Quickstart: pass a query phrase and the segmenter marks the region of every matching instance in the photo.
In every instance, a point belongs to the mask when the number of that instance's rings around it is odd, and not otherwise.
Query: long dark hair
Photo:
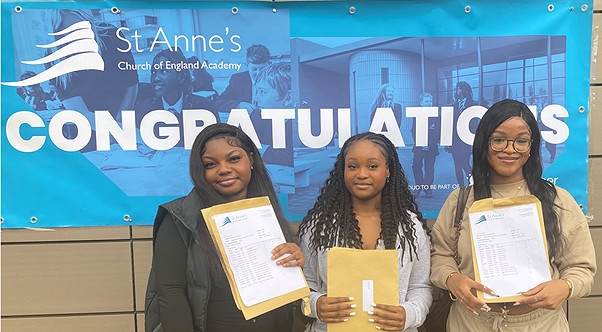
[[[362,140],[370,141],[378,146],[385,157],[390,174],[389,180],[385,185],[381,194],[381,232],[380,237],[384,242],[386,249],[396,249],[396,241],[399,237],[401,241],[400,246],[405,254],[406,241],[410,248],[410,259],[417,257],[416,238],[416,230],[411,219],[410,212],[415,213],[430,238],[430,231],[411,193],[395,147],[385,135],[367,132],[350,137],[344,144],[324,185],[316,202],[302,221],[300,227],[300,235],[310,233],[310,249],[315,252],[320,249],[326,249],[335,246],[344,246],[354,248],[362,248],[362,238],[359,226],[351,202],[351,195],[344,182],[345,157],[350,147],[355,143]]]
[[[387,89],[393,85],[386,83],[379,88],[377,95],[375,99],[370,106],[370,110],[371,114],[374,113],[377,108],[382,107],[383,103],[387,101],[386,92]]]
[[[495,129],[507,120],[513,117],[522,118],[528,126],[531,133],[532,142],[529,156],[522,169],[529,191],[541,201],[547,240],[549,247],[549,258],[554,257],[556,243],[560,238],[560,229],[558,216],[555,210],[557,206],[554,202],[557,196],[557,191],[554,185],[542,178],[543,171],[540,152],[541,142],[541,136],[536,118],[526,105],[518,101],[510,99],[506,99],[496,103],[489,108],[482,118],[476,130],[473,146],[473,164],[472,173],[474,184],[474,193],[475,201],[481,199],[492,197],[491,193],[489,173],[491,167],[486,159],[489,147],[489,138]]]
[[[462,91],[462,95],[458,96],[454,96],[457,98],[455,99],[467,98],[467,101],[474,101],[473,92],[471,87],[468,82],[463,81],[459,81],[457,84],[457,88],[459,87]]]
[[[208,126],[202,130],[196,138],[191,150],[189,168],[194,187],[202,203],[198,210],[208,207],[227,202],[225,198],[209,184],[205,178],[202,158],[208,141],[219,139],[225,139],[229,145],[238,147],[244,150],[252,161],[252,173],[247,192],[247,198],[268,196],[273,206],[276,215],[287,242],[292,242],[293,234],[280,206],[268,172],[257,148],[249,136],[240,129],[229,124],[219,123]],[[205,257],[208,263],[212,277],[216,280],[224,280],[225,276],[218,258],[217,252],[212,242],[209,232],[201,214],[199,214],[198,229],[202,241],[201,245],[207,253]]]

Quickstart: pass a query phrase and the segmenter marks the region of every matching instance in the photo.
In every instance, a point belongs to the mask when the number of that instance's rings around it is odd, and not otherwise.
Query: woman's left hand
[[[271,259],[275,260],[283,256],[283,258],[276,261],[276,265],[281,265],[285,267],[302,267],[305,262],[304,256],[301,250],[297,244],[293,243],[284,243],[277,246],[272,250],[272,254]]]
[[[533,288],[520,294],[525,297],[515,302],[518,304],[526,304],[534,308],[558,309],[569,296],[570,290],[565,280],[551,280],[540,284]]]
[[[406,321],[406,312],[404,307],[400,305],[395,305],[375,304],[373,311],[368,313],[372,316],[369,320],[375,324],[377,329],[385,331],[400,331],[404,330]]]

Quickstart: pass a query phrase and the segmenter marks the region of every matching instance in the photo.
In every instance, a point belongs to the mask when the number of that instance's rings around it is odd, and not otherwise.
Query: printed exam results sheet
[[[271,205],[258,206],[221,214],[217,214],[213,216],[231,269],[238,289],[244,304],[250,306],[307,286],[305,280],[299,268],[288,268],[276,265],[276,261],[271,259],[271,251],[278,245],[286,242],[279,225],[278,221]]]
[[[475,202],[469,211],[473,252],[473,261],[475,268],[475,274],[477,281],[485,285],[498,294],[500,298],[479,292],[478,296],[489,302],[501,302],[512,301],[520,298],[520,293],[550,279],[544,228],[539,201],[526,204],[514,204],[511,199],[503,199],[497,200],[487,199]]]

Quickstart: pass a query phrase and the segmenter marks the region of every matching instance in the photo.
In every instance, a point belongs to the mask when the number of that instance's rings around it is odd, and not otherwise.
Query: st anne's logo
[[[481,215],[481,218],[480,216],[475,224],[476,225],[481,223],[487,221],[487,217],[485,215]]]
[[[49,35],[59,39],[49,44],[43,45],[36,45],[37,47],[49,50],[53,48],[57,49],[56,51],[36,60],[20,61],[24,64],[29,65],[46,65],[57,62],[44,71],[36,75],[20,81],[14,82],[3,82],[2,85],[13,86],[26,86],[38,84],[69,73],[85,70],[93,70],[104,71],[104,62],[99,52],[99,46],[94,38],[94,32],[89,21],[81,21],[72,25],[61,31],[53,33],[49,33]]]
[[[223,222],[221,226],[222,227],[227,225],[231,223],[233,221],[228,217],[226,217]]]

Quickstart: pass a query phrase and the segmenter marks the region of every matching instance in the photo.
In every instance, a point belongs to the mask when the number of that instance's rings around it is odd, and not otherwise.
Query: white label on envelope
[[[374,302],[374,281],[372,280],[363,280],[362,283],[362,299],[363,311],[372,311],[373,309],[372,305]]]

